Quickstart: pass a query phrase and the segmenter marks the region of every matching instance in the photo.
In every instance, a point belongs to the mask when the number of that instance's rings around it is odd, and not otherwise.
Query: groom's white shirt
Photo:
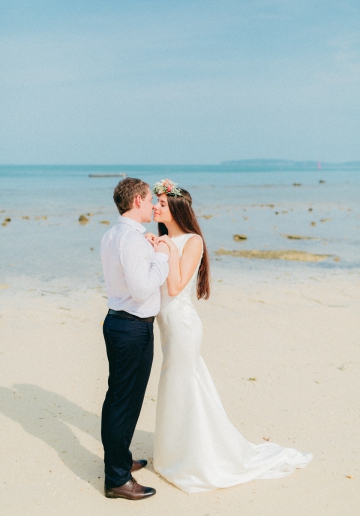
[[[119,215],[118,223],[105,233],[101,243],[101,258],[108,298],[108,307],[115,310],[122,310],[142,318],[158,315],[160,308],[160,287],[166,279],[169,271],[168,262],[168,257],[165,253],[155,252],[152,246],[142,235],[147,229],[135,220]]]

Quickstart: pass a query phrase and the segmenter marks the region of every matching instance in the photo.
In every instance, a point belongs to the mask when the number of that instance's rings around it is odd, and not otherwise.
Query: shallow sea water
[[[46,282],[66,287],[95,287],[103,284],[99,254],[101,236],[110,226],[101,222],[115,223],[118,216],[112,197],[114,187],[120,178],[88,178],[90,173],[114,173],[123,172],[146,181],[151,185],[160,179],[168,177],[190,191],[210,253],[214,280],[232,282],[266,277],[270,280],[281,275],[295,278],[326,272],[360,272],[360,194],[360,171],[256,171],[249,172],[230,170],[225,166],[148,166],[114,167],[61,166],[47,167],[25,166],[18,167],[2,166],[0,170],[0,221],[10,217],[12,222],[0,227],[0,246],[1,250],[0,283],[37,285]],[[272,250],[291,249],[330,255],[324,262],[312,263],[236,258],[229,256],[216,256],[214,252],[219,248]],[[79,214],[91,214],[89,224],[82,225],[78,223]],[[314,237],[309,240],[288,240],[286,234]],[[246,234],[247,240],[240,242],[233,241],[233,234]],[[152,223],[148,225],[150,231],[156,232],[156,225]]]

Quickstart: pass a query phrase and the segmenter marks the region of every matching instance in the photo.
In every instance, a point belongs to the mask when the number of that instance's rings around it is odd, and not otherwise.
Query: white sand
[[[278,516],[360,515],[359,454],[360,450],[359,363],[360,348],[359,315],[359,274],[328,275],[299,284],[284,278],[273,284],[260,282],[238,287],[215,283],[211,300],[197,305],[204,324],[203,356],[213,376],[230,419],[248,440],[258,444],[265,439],[314,453],[314,461],[307,467],[284,479],[255,481],[239,487],[195,495],[186,495],[156,475],[151,464],[135,476],[139,482],[157,488],[156,496],[141,502],[106,499],[103,495],[103,467],[100,434],[100,413],[107,382],[107,364],[102,336],[102,320],[106,311],[106,302],[100,289],[78,291],[68,294],[59,288],[54,293],[7,288],[0,290],[1,310],[0,372],[1,514],[5,516],[24,515],[130,515],[160,515],[213,516],[217,515]],[[145,401],[132,446],[135,458],[151,458],[158,379],[161,362],[159,336],[156,330],[156,355]]]

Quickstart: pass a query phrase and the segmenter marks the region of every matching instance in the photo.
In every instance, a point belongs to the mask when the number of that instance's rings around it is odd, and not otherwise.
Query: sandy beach
[[[99,514],[152,515],[266,515],[318,516],[357,515],[360,509],[359,480],[359,322],[359,272],[341,271],[336,273],[323,271],[300,282],[287,275],[269,283],[266,277],[234,285],[214,279],[212,299],[195,303],[204,323],[204,340],[202,354],[210,370],[230,419],[249,441],[259,443],[268,440],[314,453],[314,461],[307,467],[284,479],[256,481],[229,489],[194,495],[185,494],[155,474],[152,467],[152,453],[158,378],[161,365],[161,352],[159,334],[156,328],[155,360],[143,408],[132,445],[133,457],[149,459],[149,466],[136,475],[139,482],[157,488],[156,497],[138,503],[122,500],[108,500],[103,495],[103,466],[100,436],[100,413],[107,382],[107,365],[102,335],[102,321],[107,308],[102,287],[76,289],[45,285],[31,290],[25,282],[22,289],[8,284],[1,285],[1,356],[1,458],[2,514],[9,516],[19,513],[29,515],[95,515]]]

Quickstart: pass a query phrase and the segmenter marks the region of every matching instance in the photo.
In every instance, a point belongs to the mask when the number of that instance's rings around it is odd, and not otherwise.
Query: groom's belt
[[[109,309],[108,314],[111,315],[118,316],[116,317],[123,318],[133,320],[138,320],[144,322],[148,322],[153,323],[155,319],[155,316],[153,316],[145,318],[141,318],[129,313],[125,311],[118,311],[111,309]]]

